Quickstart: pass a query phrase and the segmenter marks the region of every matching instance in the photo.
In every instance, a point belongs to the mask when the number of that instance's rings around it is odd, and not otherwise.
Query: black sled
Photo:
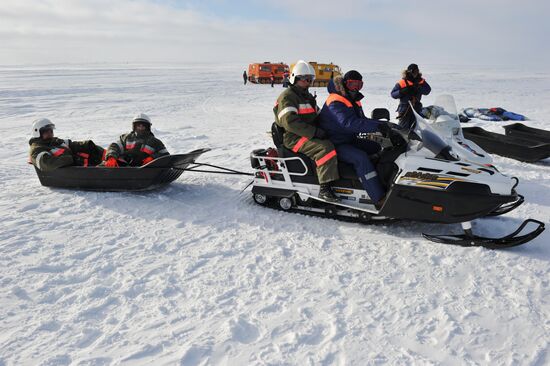
[[[139,191],[155,189],[173,182],[202,154],[210,150],[206,148],[195,150],[189,153],[163,156],[141,167],[129,167],[109,168],[101,166],[87,167],[73,166],[61,168],[46,172],[35,169],[41,184],[48,187],[61,188],[97,191]]]
[[[470,127],[462,129],[465,138],[474,142],[490,153],[506,157],[525,162],[535,162],[550,157],[550,142],[542,142],[539,140],[531,138],[526,138],[526,133],[520,133],[519,129],[515,131],[511,129],[509,134],[505,135],[487,131],[480,127]]]
[[[507,136],[530,140],[535,141],[542,143],[550,143],[550,131],[529,127],[523,124],[519,123],[516,123],[504,126],[505,132]]]

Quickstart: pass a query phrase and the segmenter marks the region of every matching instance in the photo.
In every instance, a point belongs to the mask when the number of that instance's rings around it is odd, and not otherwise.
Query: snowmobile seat
[[[283,137],[285,130],[273,122],[271,131],[274,144],[277,148],[280,157],[286,158],[293,157],[298,157],[302,159],[308,167],[308,175],[316,176],[316,165],[309,157],[304,154],[295,152],[283,146]],[[338,165],[340,177],[346,179],[357,179],[357,176],[352,165],[339,161]],[[288,172],[303,173],[304,171],[303,165],[297,161],[287,161],[287,167],[290,171]]]
[[[390,121],[390,113],[388,109],[384,108],[376,108],[372,110],[371,115],[371,119],[382,120]]]

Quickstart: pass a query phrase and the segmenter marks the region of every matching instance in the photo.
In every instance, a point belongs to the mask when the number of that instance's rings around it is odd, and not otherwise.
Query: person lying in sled
[[[99,164],[103,159],[104,149],[90,140],[80,141],[72,141],[68,139],[61,139],[54,136],[55,125],[48,118],[42,118],[34,121],[32,127],[31,137],[29,141],[30,149],[30,162],[37,168],[42,171],[51,171],[58,168],[68,166],[94,166]]]
[[[140,166],[148,163],[161,156],[169,155],[168,151],[160,140],[155,137],[151,131],[151,120],[145,113],[140,113],[132,120],[132,132],[120,136],[119,140],[109,145],[105,157],[104,166],[108,167],[129,166]]]
[[[362,108],[361,101],[364,96],[360,91],[363,86],[362,76],[358,71],[350,70],[343,76],[336,76],[327,87],[329,95],[321,111],[319,118],[321,128],[327,132],[329,140],[333,143],[336,149],[338,160],[352,164],[360,182],[377,208],[381,207],[386,192],[381,183],[374,165],[369,159],[369,155],[379,152],[382,146],[371,140],[357,138],[359,133],[371,133],[380,131],[386,134],[390,128],[386,122],[366,118]]]

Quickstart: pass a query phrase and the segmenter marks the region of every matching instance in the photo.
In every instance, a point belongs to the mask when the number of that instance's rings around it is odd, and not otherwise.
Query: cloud
[[[536,7],[508,0],[464,1],[460,3],[430,0],[411,2],[392,0],[364,0],[316,1],[264,0],[260,5],[253,0],[238,1],[210,0],[194,3],[190,1],[102,0],[21,0],[0,7],[0,36],[3,42],[0,58],[7,64],[75,62],[250,62],[267,60],[291,62],[299,58],[354,64],[394,62],[405,65],[411,58],[420,62],[488,63],[500,61],[512,63],[522,62],[528,54],[529,61],[550,62],[549,51],[543,45],[549,30],[542,18],[550,9],[544,2],[532,1]]]

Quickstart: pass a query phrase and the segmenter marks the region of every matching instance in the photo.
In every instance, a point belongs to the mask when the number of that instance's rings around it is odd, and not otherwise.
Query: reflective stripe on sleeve
[[[292,149],[293,152],[297,153],[299,150],[303,145],[303,144],[309,140],[307,137],[301,137],[296,144]]]
[[[140,150],[142,152],[144,152],[150,155],[152,155],[155,151],[156,150],[152,147],[148,145],[143,146]]]
[[[310,104],[308,103],[306,104],[299,104],[298,114],[305,114],[316,113],[316,109]]]
[[[332,150],[320,159],[316,161],[316,164],[318,167],[326,163],[327,161],[336,156],[336,150]]]
[[[291,112],[298,113],[298,109],[294,107],[286,107],[278,113],[277,117],[280,119],[286,114]]]
[[[44,152],[39,153],[36,158],[36,164],[38,169],[41,170],[42,170],[41,163],[42,158],[47,154],[51,154],[50,153],[46,151],[42,151]]]
[[[376,171],[373,171],[369,173],[364,176],[365,178],[365,180],[369,180],[377,177],[378,176]]]
[[[53,156],[57,157],[61,155],[65,152],[65,149],[63,148],[54,148],[50,151]]]

